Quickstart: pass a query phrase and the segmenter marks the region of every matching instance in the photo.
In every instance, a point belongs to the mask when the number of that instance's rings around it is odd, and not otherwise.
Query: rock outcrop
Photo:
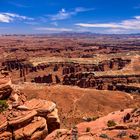
[[[60,121],[58,116],[58,112],[56,106],[56,104],[50,101],[43,100],[39,99],[33,99],[29,101],[26,100],[26,98],[23,93],[20,93],[7,79],[0,85],[0,102],[1,100],[0,108],[2,108],[5,104],[5,108],[1,109],[0,116],[0,140],[28,140],[42,140],[50,133],[56,129],[60,129]]]
[[[101,140],[105,139],[118,140],[122,140],[122,139],[126,140],[130,140],[134,139],[139,140],[140,138],[140,109],[125,109],[127,110],[122,110],[114,112],[111,113],[104,117],[98,118],[97,120],[89,122],[84,122],[79,124],[70,130],[66,130],[62,129],[56,130],[54,132],[47,136],[45,140],[52,140],[57,139],[61,140],[65,139],[67,140],[71,139],[86,140]]]

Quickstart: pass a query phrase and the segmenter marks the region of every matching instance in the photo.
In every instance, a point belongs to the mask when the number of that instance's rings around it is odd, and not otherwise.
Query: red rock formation
[[[47,136],[45,140],[50,140],[59,139],[59,140],[76,138],[79,140],[100,140],[105,139],[122,140],[120,139],[130,140],[134,138],[135,139],[140,139],[140,131],[139,133],[140,127],[139,123],[140,121],[140,109],[127,109],[125,110],[124,110],[113,112],[104,117],[102,117],[94,121],[81,123],[79,124],[75,127],[70,130],[64,130],[62,129],[54,131],[54,132]],[[130,114],[129,118],[124,123],[124,117],[125,117],[129,114]]]
[[[8,105],[7,108],[0,113],[0,140],[6,140],[13,139],[17,140],[21,139],[26,140],[26,139],[37,140],[43,140],[48,134],[49,133],[55,130],[60,128],[60,121],[58,116],[58,112],[56,106],[56,104],[50,101],[43,100],[39,99],[33,99],[29,101],[26,100],[25,96],[16,89],[15,88],[8,80],[2,81],[1,82],[0,89],[1,97],[0,99],[6,99],[8,103],[4,102],[2,102]],[[8,88],[13,89],[10,92]]]

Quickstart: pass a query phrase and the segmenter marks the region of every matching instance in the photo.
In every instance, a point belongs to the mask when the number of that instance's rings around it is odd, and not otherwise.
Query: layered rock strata
[[[0,86],[0,106],[1,110],[0,115],[0,140],[42,140],[50,133],[56,129],[60,129],[60,121],[58,116],[58,112],[56,106],[56,104],[50,101],[43,100],[39,99],[33,99],[29,101],[27,101],[25,95],[17,90],[8,79],[0,81],[1,85]]]

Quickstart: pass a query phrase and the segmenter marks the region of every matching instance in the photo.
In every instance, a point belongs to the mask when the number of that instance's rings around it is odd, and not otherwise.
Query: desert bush
[[[94,121],[100,117],[97,116],[93,116],[95,117],[86,117],[88,118],[84,117],[83,120],[87,122]]]
[[[110,120],[107,122],[107,126],[110,127],[117,125],[116,124],[114,120]]]
[[[105,134],[101,134],[99,137],[107,139],[109,137]]]
[[[7,100],[0,100],[0,112],[1,112],[5,111],[8,107],[8,105],[6,101]]]
[[[86,122],[87,121],[88,122],[92,121],[92,118],[87,118]]]
[[[91,119],[94,121],[99,118],[99,116],[95,116]]]

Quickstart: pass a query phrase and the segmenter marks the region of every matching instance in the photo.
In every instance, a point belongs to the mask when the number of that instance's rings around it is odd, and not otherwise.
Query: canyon
[[[82,36],[73,36],[41,35],[22,35],[14,35],[12,36],[9,35],[5,36],[0,36],[0,50],[1,54],[0,59],[0,140],[15,140],[22,139],[41,140],[74,139],[84,140],[89,139],[93,140],[104,139],[103,137],[114,140],[121,139],[133,139],[130,137],[135,137],[139,140],[139,129],[140,115],[139,111],[140,105],[140,58],[139,35],[126,35],[122,36],[116,35],[94,35],[90,37]],[[110,127],[106,124],[111,121],[114,125]]]

